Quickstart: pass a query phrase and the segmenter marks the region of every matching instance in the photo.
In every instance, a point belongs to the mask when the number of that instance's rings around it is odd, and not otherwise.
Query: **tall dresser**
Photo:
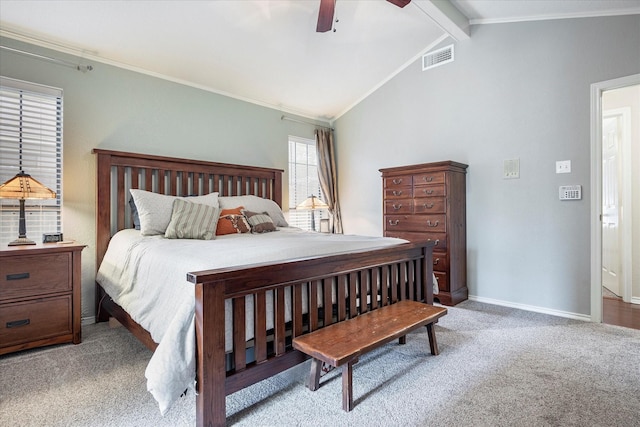
[[[444,305],[454,305],[468,298],[466,255],[466,173],[467,165],[451,161],[438,162],[382,169],[383,191],[384,235],[414,241],[432,240],[436,242],[433,254],[434,272],[438,281],[439,293],[433,297]]]

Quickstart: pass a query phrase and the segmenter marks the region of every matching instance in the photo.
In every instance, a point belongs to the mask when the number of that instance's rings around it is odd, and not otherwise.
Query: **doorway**
[[[638,245],[640,226],[640,176],[637,172],[640,167],[640,101],[640,74],[593,84],[591,90],[591,321],[610,323],[613,314],[617,316],[617,311],[636,317],[636,322],[640,322],[640,269],[633,270],[633,265],[640,265],[640,249]]]

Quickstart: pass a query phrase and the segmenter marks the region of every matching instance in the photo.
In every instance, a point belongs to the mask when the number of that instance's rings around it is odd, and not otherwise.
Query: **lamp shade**
[[[297,204],[296,209],[308,209],[312,210],[319,209],[326,209],[330,207],[320,199],[313,195],[311,195],[306,199],[298,205]]]
[[[26,199],[43,199],[54,198],[56,197],[56,193],[45,186],[38,181],[22,171],[20,171],[17,175],[4,183],[0,187],[0,198],[25,200]]]

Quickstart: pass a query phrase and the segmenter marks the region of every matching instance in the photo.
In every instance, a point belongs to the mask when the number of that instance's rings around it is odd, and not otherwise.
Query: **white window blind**
[[[27,237],[37,242],[41,241],[43,232],[61,232],[62,188],[62,139],[63,105],[62,90],[50,87],[4,77],[0,77],[0,183],[6,182],[22,170],[56,193],[56,199],[32,200],[25,200]],[[0,199],[0,245],[5,245],[18,237],[19,217],[19,201],[10,199]]]
[[[318,164],[315,140],[289,136],[289,216],[288,221],[291,226],[311,230],[311,210],[296,210],[296,206],[312,195],[316,196],[324,201],[325,199],[321,191],[318,175],[317,163]],[[328,209],[319,209],[314,211],[315,229],[320,231],[319,222],[321,218],[328,218]]]

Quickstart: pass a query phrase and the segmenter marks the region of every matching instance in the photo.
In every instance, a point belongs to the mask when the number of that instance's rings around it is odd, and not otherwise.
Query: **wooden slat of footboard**
[[[379,284],[377,274],[377,268],[373,268],[368,270],[367,274],[370,278],[369,281],[370,285],[371,305],[371,310],[376,310],[379,306],[378,295],[379,289],[378,291]]]
[[[327,327],[326,326],[332,323],[332,299],[333,278],[327,278],[322,280],[323,298],[323,326]]]
[[[246,320],[245,309],[246,305],[245,301],[245,297],[240,297],[232,299],[233,313],[233,343],[234,365],[236,371],[239,370],[245,369],[246,365],[246,354],[245,350],[246,344]]]
[[[274,291],[274,307],[275,317],[274,321],[275,343],[275,352],[277,356],[284,354],[286,345],[285,340],[285,314],[286,310],[285,303],[285,296],[286,288],[276,288]]]
[[[357,303],[358,299],[357,288],[357,272],[352,272],[348,274],[349,296],[349,319],[357,315]]]
[[[254,324],[255,346],[255,358],[257,363],[264,362],[267,358],[266,313],[266,298],[265,291],[262,291],[255,294],[254,305]]]
[[[342,321],[346,319],[346,314],[347,306],[346,308],[347,280],[347,275],[341,274],[337,279],[337,320]]]
[[[125,167],[116,167],[117,181],[117,186],[116,201],[117,205],[124,206],[125,194]],[[119,209],[117,213],[117,229],[122,230],[125,226],[125,209]]]
[[[309,318],[309,332],[313,331],[318,329],[318,295],[317,297],[318,284],[316,280],[310,282],[308,298],[309,300],[309,308],[308,312]]]
[[[293,286],[293,295],[292,299],[293,303],[293,337],[301,335],[303,332],[303,306],[302,302],[303,286],[307,287],[307,284],[298,283]]]

